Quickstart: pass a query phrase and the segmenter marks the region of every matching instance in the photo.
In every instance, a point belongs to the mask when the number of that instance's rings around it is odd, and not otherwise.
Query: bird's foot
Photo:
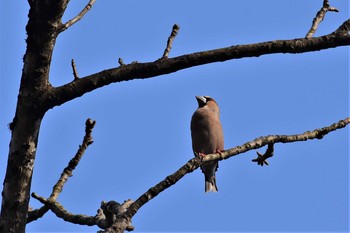
[[[197,157],[201,157],[202,158],[206,156],[206,154],[199,152],[200,153],[194,152],[195,156]]]
[[[220,155],[226,150],[221,150],[217,149],[215,152],[215,153],[219,153]]]

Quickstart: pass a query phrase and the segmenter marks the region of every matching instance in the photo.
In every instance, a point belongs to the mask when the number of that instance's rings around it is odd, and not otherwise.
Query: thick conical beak
[[[207,101],[205,97],[203,96],[195,96],[195,97],[197,100],[199,106],[201,106],[205,105]]]

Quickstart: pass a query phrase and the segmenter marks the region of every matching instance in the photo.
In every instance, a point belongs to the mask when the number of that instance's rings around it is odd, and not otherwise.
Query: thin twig
[[[70,161],[68,165],[63,171],[59,179],[55,185],[54,186],[51,194],[49,199],[51,202],[55,202],[57,200],[58,196],[61,192],[65,183],[67,182],[68,178],[72,176],[72,172],[76,167],[84,154],[89,145],[91,145],[93,142],[91,134],[96,122],[90,119],[87,119],[85,125],[85,135],[83,140],[82,145],[80,145],[78,150],[76,154]],[[28,215],[27,222],[28,223],[32,221],[34,221],[42,217],[49,209],[50,208],[46,205],[45,205],[41,207],[41,208],[30,211]]]
[[[338,12],[340,11],[336,8],[330,6],[328,0],[324,0],[322,8],[318,11],[314,19],[313,20],[312,25],[310,29],[305,37],[307,38],[311,38],[313,36],[317,29],[319,24],[322,22],[325,16],[328,11]]]
[[[66,24],[61,25],[60,32],[62,32],[67,29],[74,24],[83,18],[84,15],[91,9],[93,4],[94,4],[96,0],[90,0],[88,3],[80,13],[72,19],[65,23]]]
[[[71,65],[73,70],[74,80],[78,80],[79,78],[78,71],[77,73],[76,65],[74,59],[71,60]]]
[[[177,35],[180,28],[179,25],[175,24],[174,25],[172,29],[172,31],[167,41],[167,45],[162,57],[163,59],[168,58],[168,56],[172,48],[172,44],[176,36]]]
[[[120,66],[126,65],[125,64],[122,58],[118,58],[118,62]]]

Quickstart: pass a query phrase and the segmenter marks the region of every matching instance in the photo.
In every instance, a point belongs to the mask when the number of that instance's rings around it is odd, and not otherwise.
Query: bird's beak
[[[199,105],[202,106],[200,105],[205,105],[206,103],[206,98],[203,96],[195,96],[195,98],[196,98]]]

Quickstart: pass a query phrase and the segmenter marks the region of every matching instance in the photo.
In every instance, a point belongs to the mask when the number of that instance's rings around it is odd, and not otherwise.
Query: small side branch
[[[325,16],[328,11],[338,12],[340,11],[336,8],[330,6],[328,0],[324,0],[322,8],[318,11],[314,19],[313,20],[312,25],[305,38],[310,38],[313,36],[317,29],[319,24],[322,22]]]
[[[78,71],[77,73],[76,65],[74,59],[71,60],[72,71],[73,69],[74,80],[78,80],[79,78]]]
[[[49,200],[50,202],[54,202],[57,200],[58,196],[62,191],[64,185],[67,181],[69,177],[71,177],[74,169],[76,168],[82,157],[89,145],[93,143],[92,135],[91,134],[96,122],[90,119],[87,119],[85,125],[85,135],[83,140],[82,145],[80,145],[78,150],[76,154],[70,161],[68,165],[63,171],[59,179],[55,185],[54,186],[51,194]],[[27,218],[27,223],[34,221],[42,217],[49,209],[50,208],[46,205],[45,205],[41,207],[41,208],[30,211]]]
[[[65,23],[66,24],[61,25],[60,31],[58,32],[62,32],[70,27],[77,22],[82,19],[85,14],[91,9],[96,0],[90,0],[88,3],[80,13],[72,19]]]
[[[172,31],[167,41],[167,45],[162,57],[162,59],[164,59],[168,58],[168,56],[172,48],[172,44],[176,36],[177,35],[180,28],[179,25],[175,24],[174,25],[172,29]]]
[[[118,62],[120,66],[126,65],[125,64],[122,58],[118,58]]]

